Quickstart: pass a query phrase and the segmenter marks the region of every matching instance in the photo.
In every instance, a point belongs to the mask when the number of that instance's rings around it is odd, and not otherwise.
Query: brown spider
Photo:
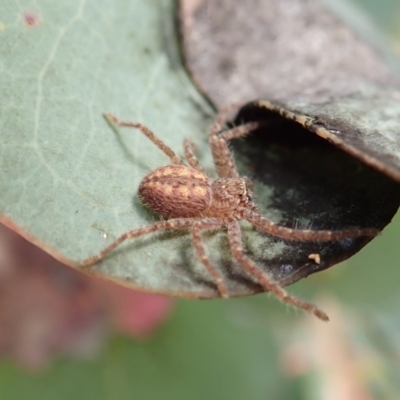
[[[380,232],[375,229],[360,229],[337,231],[320,231],[292,229],[278,225],[260,214],[252,199],[252,181],[248,178],[239,176],[233,157],[228,148],[228,141],[245,135],[259,127],[259,122],[251,122],[223,131],[223,124],[231,107],[227,107],[218,115],[210,130],[209,141],[218,177],[214,179],[209,177],[193,153],[193,144],[188,140],[184,140],[184,153],[189,166],[184,165],[183,161],[150,130],[141,124],[121,121],[111,114],[104,114],[107,119],[118,126],[137,128],[170,158],[172,164],[155,169],[144,178],[139,186],[138,195],[142,203],[165,219],[142,228],[125,233],[98,254],[83,261],[82,267],[89,266],[101,260],[126,240],[163,230],[173,230],[190,229],[195,250],[199,258],[214,280],[222,297],[227,298],[229,294],[221,274],[210,262],[206,254],[201,238],[202,232],[226,228],[230,247],[234,258],[247,273],[256,279],[265,290],[269,291],[282,301],[312,313],[321,319],[327,321],[328,317],[322,310],[287,293],[269,274],[262,270],[249,258],[244,253],[239,220],[247,220],[259,229],[271,235],[290,240],[305,241],[329,241],[352,237],[375,236]]]

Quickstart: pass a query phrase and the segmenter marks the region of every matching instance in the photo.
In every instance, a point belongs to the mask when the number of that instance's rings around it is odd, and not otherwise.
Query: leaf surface
[[[122,119],[140,122],[149,127],[177,153],[182,154],[182,143],[185,136],[196,142],[199,159],[211,176],[215,176],[205,133],[214,112],[186,76],[179,54],[173,22],[174,6],[172,0],[148,2],[122,0],[97,2],[76,0],[64,4],[43,3],[33,6],[27,2],[8,2],[3,8],[1,39],[1,108],[4,112],[0,140],[1,151],[0,204],[3,222],[65,263],[77,267],[81,261],[98,253],[124,232],[148,225],[158,219],[137,201],[136,192],[140,182],[146,174],[157,167],[168,164],[168,158],[138,131],[111,127],[102,117],[102,112],[110,112]],[[188,232],[161,233],[125,243],[108,257],[91,268],[92,272],[143,290],[189,297],[217,297],[218,293],[210,277],[196,256]],[[256,140],[257,156],[244,146],[236,145],[241,172],[252,176],[256,183],[259,204],[263,213],[275,221],[293,227],[335,229],[352,226],[383,227],[390,219],[398,199],[397,187],[391,190],[396,201],[386,209],[382,220],[374,217],[367,226],[355,218],[337,224],[349,202],[336,207],[324,191],[319,217],[306,206],[310,195],[310,186],[289,187],[297,182],[287,178],[287,155],[294,149],[280,148],[274,181],[264,180],[273,166],[267,158],[251,174],[252,160],[263,160],[261,154],[269,151],[270,143],[264,142],[260,148]],[[258,233],[248,224],[242,224],[243,234],[248,253],[263,268],[282,284],[288,284],[347,257],[360,249],[369,239],[352,240],[350,245],[285,241]],[[262,290],[232,259],[224,231],[205,235],[204,241],[210,261],[222,270],[232,296],[255,293]],[[292,203],[284,201],[293,188],[292,199],[298,198],[299,209],[292,215]],[[308,257],[315,253],[323,255],[323,262],[318,266]],[[312,202],[317,204],[321,198],[313,195]],[[335,217],[322,220],[328,213]],[[338,214],[331,212],[335,207],[340,209]]]

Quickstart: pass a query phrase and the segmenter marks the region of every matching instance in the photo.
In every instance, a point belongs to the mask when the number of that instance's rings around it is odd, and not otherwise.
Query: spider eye
[[[244,193],[240,196],[242,197],[242,202],[243,200],[245,204],[246,203],[252,202],[252,199],[250,195],[246,193]]]

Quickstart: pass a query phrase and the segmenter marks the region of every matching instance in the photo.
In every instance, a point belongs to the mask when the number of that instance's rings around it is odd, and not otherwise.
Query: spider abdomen
[[[138,195],[142,203],[159,215],[165,218],[196,217],[203,214],[209,207],[211,200],[211,189],[208,177],[200,171],[181,165],[168,165],[157,169],[153,171],[144,178],[139,186]]]

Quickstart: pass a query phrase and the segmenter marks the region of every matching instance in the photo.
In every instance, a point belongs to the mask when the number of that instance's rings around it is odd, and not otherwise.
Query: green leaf
[[[173,25],[174,5],[172,0],[142,2],[121,0],[117,3],[105,0],[101,2],[42,3],[33,7],[27,2],[9,2],[3,5],[0,36],[1,68],[1,109],[5,110],[0,139],[1,151],[0,206],[3,222],[65,263],[77,267],[86,258],[97,254],[124,232],[148,225],[157,219],[137,201],[136,192],[140,182],[147,173],[170,161],[138,131],[112,128],[102,117],[102,113],[109,112],[122,119],[140,122],[150,128],[178,154],[182,154],[182,143],[185,136],[196,142],[200,160],[212,177],[216,175],[206,143],[206,128],[210,123],[212,110],[188,79],[182,66]],[[195,254],[188,232],[167,232],[142,238],[123,245],[99,263],[91,267],[90,271],[144,290],[189,297],[218,297],[215,284]],[[351,245],[285,241],[256,232],[249,224],[243,224],[244,239],[249,253],[270,275],[283,284],[291,283],[310,273],[325,268],[355,252],[370,239],[351,240]],[[306,211],[291,215],[292,207],[288,202],[282,209],[282,187],[292,181],[277,179],[272,184],[262,180],[268,171],[260,164],[256,178],[258,200],[264,214],[276,221],[291,226],[342,229],[343,224],[324,225],[316,224],[315,213],[304,207],[310,188],[303,185],[297,191],[300,195],[299,205]],[[242,295],[264,290],[257,283],[250,279],[232,259],[224,231],[205,236],[204,241],[210,261],[220,269],[226,280],[231,295]],[[336,205],[323,194],[323,215],[329,214]],[[352,220],[346,226],[383,227],[380,219],[366,226]],[[309,259],[309,254],[319,253],[324,257],[321,266]],[[248,165],[242,152],[241,171],[248,173]],[[285,159],[281,157],[280,166],[285,169]],[[318,204],[320,199],[314,196],[312,204]],[[269,151],[265,142],[262,151]]]
[[[180,151],[184,137],[191,137],[202,151],[211,109],[192,86],[180,63],[173,26],[173,1],[147,1],[123,1],[41,3],[32,8],[31,2],[3,2],[0,35],[1,71],[1,108],[3,112],[1,132],[1,176],[0,181],[2,221],[62,261],[72,264],[98,252],[121,233],[150,223],[155,218],[137,202],[136,189],[144,175],[156,167],[168,163],[168,159],[144,137],[137,132],[129,131],[116,135],[103,118],[102,112],[112,112],[120,117],[144,123],[156,132],[173,148]],[[169,240],[147,239],[147,245],[134,244],[124,256],[112,257],[102,266],[102,272],[118,278],[132,280],[135,286],[169,291],[171,275],[176,275],[164,266],[183,262],[180,247],[187,242],[184,234]],[[177,276],[174,290],[184,289],[187,278]],[[37,17],[36,25],[26,24],[26,15]],[[205,154],[201,161],[210,166],[210,154]]]

